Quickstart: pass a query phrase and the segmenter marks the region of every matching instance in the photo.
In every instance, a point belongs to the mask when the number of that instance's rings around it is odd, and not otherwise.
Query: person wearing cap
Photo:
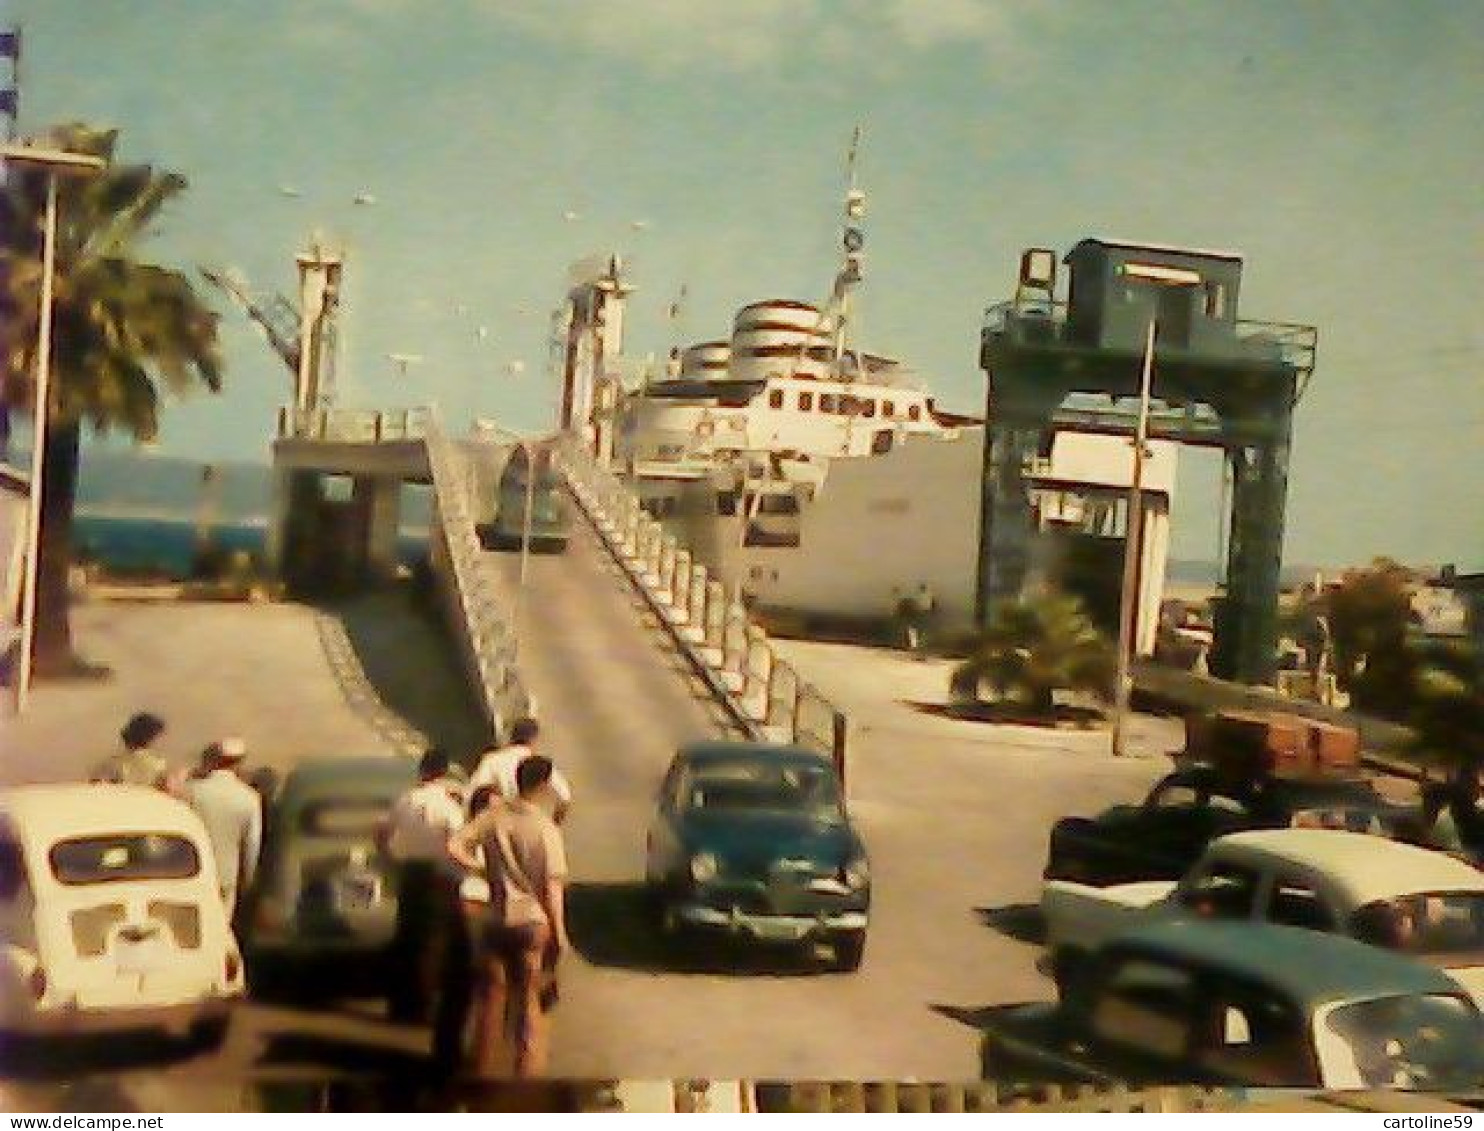
[[[122,749],[108,757],[91,772],[90,781],[97,783],[130,784],[161,788],[166,779],[168,767],[166,760],[151,747],[165,730],[165,723],[157,716],[148,712],[140,712],[131,717],[120,732]]]
[[[226,738],[207,747],[202,753],[200,772],[182,785],[184,799],[196,810],[206,829],[216,863],[219,892],[230,920],[235,915],[240,894],[251,885],[258,865],[262,836],[262,807],[258,793],[239,776],[238,769],[247,752],[245,742],[239,738]]]

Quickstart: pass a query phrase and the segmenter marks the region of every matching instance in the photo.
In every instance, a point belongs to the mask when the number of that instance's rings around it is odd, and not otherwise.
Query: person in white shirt
[[[221,898],[229,919],[235,915],[240,895],[250,888],[257,870],[262,840],[262,808],[258,794],[239,777],[238,768],[248,751],[242,738],[226,738],[207,747],[203,753],[199,773],[183,784],[184,798],[201,818],[212,846]]]
[[[535,745],[541,729],[535,719],[526,717],[517,720],[512,726],[509,744],[485,752],[470,779],[470,793],[484,786],[493,786],[501,798],[508,801],[517,800],[519,793],[516,782],[516,771],[522,761],[536,752]],[[559,770],[553,769],[548,791],[544,794],[544,804],[549,807],[549,816],[560,825],[570,810],[572,799],[571,785]]]
[[[378,838],[383,850],[397,865],[397,922],[392,948],[391,984],[388,999],[392,1019],[409,1023],[422,1023],[427,1019],[441,979],[454,898],[451,889],[456,880],[446,856],[447,839],[465,823],[462,790],[449,776],[450,760],[444,751],[432,747],[423,754],[418,767],[419,782],[396,799]]]

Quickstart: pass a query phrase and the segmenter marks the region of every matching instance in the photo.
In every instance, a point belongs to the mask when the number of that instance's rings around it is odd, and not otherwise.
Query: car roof
[[[1215,839],[1209,851],[1228,859],[1263,865],[1287,866],[1323,875],[1327,883],[1341,891],[1354,907],[1377,900],[1430,891],[1484,891],[1484,874],[1472,865],[1442,853],[1384,837],[1334,829],[1288,828],[1239,832]]]
[[[1247,796],[1259,785],[1276,793],[1303,796],[1311,794],[1349,794],[1357,801],[1384,801],[1364,776],[1327,775],[1323,776],[1299,777],[1276,774],[1258,779],[1245,778],[1228,773],[1207,763],[1193,763],[1167,775],[1154,785],[1155,789],[1170,785],[1200,785],[1224,796]]]
[[[187,831],[198,836],[204,832],[198,817],[188,804],[156,789],[142,786],[95,783],[69,783],[18,786],[0,790],[0,808],[24,840],[37,841],[94,833]]]
[[[417,778],[417,760],[403,756],[365,756],[323,757],[301,761],[293,767],[285,779],[281,796],[292,794],[312,794],[344,792],[358,794],[380,791],[387,787],[411,784]]]
[[[1288,997],[1311,1008],[1332,1002],[1406,994],[1460,994],[1460,989],[1446,974],[1411,958],[1344,937],[1300,928],[1247,922],[1178,920],[1139,927],[1113,937],[1107,948],[1189,961],[1221,968],[1244,979],[1275,988]]]
[[[783,762],[803,762],[832,766],[831,760],[819,753],[796,745],[737,741],[705,740],[687,744],[678,749],[677,759],[696,765],[741,760],[773,760]]]

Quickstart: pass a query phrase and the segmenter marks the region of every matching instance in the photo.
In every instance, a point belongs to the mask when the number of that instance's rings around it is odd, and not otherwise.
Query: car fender
[[[1053,951],[1067,945],[1091,948],[1139,919],[1167,913],[1168,899],[1178,885],[1168,881],[1153,881],[1102,888],[1066,881],[1053,881],[1043,884],[1041,908],[1046,928],[1046,946]]]

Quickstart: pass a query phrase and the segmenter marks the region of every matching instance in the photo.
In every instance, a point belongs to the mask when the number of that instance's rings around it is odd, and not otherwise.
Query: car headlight
[[[848,862],[843,871],[844,881],[850,889],[858,890],[867,886],[870,881],[870,873],[868,861],[863,856]]]
[[[717,858],[709,852],[701,852],[692,857],[690,863],[690,873],[693,880],[699,883],[703,883],[715,878],[719,870]]]

